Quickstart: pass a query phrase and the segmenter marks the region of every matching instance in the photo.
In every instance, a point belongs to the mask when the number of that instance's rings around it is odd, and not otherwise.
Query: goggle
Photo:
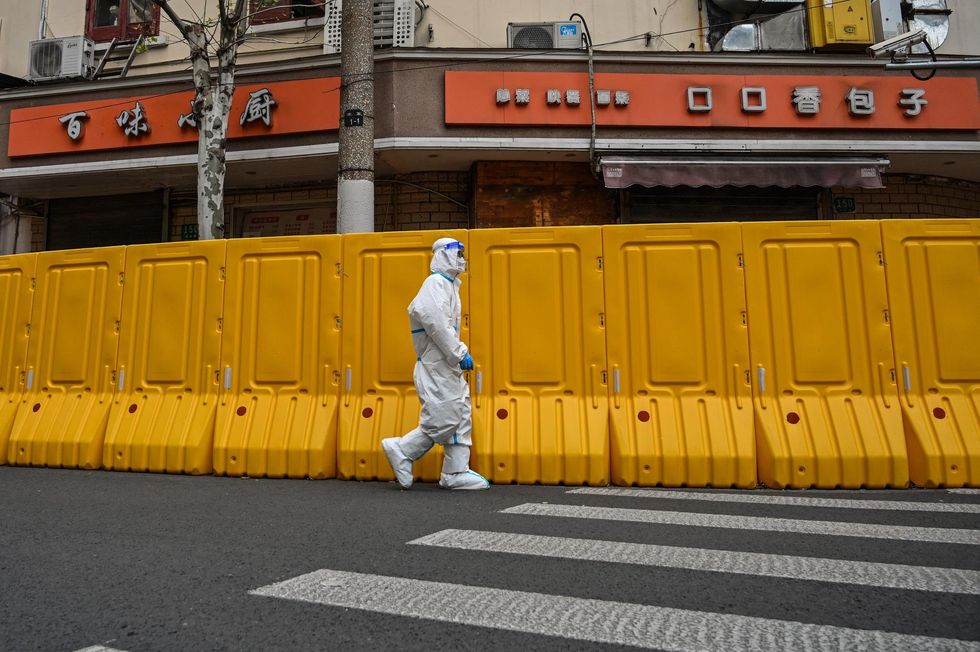
[[[462,242],[455,241],[447,244],[444,247],[444,249],[449,251],[456,250],[458,258],[464,258],[464,250],[465,248]]]

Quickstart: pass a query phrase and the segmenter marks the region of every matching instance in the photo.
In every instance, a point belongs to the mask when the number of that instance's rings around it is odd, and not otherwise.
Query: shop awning
[[[645,156],[641,157],[607,156],[599,160],[606,188],[625,188],[635,185],[646,187],[673,187],[682,186],[701,187],[748,186],[789,188],[797,186],[812,187],[883,188],[882,175],[890,160],[882,158],[822,158],[812,157],[776,158],[759,158],[728,156],[683,157],[673,156]]]

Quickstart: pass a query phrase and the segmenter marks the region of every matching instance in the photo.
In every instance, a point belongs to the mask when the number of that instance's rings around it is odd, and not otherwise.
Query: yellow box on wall
[[[859,48],[873,43],[873,26],[871,20],[871,0],[808,0],[808,13],[811,44],[813,48]]]

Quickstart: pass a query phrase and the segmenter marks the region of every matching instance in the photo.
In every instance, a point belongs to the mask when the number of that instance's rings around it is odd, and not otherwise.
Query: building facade
[[[980,71],[974,68],[943,69],[925,81],[869,57],[864,48],[887,35],[889,17],[864,0],[840,0],[830,9],[811,0],[675,0],[603,2],[399,2],[376,2],[375,113],[375,227],[378,231],[688,221],[980,217]],[[196,239],[196,127],[189,118],[193,92],[186,44],[151,0],[51,0],[27,3],[0,0],[0,200],[0,249],[3,253]],[[233,237],[335,232],[341,2],[282,2],[256,11],[240,54],[227,151],[226,234]],[[899,15],[905,31],[928,19],[938,24],[936,57],[952,59],[980,55],[980,9],[970,0],[948,0],[943,14]],[[188,20],[206,20],[215,3],[192,0],[174,6]],[[107,62],[96,75],[105,54],[128,53],[132,61]],[[71,62],[74,47],[83,49],[81,64]],[[56,47],[59,70],[50,68]]]

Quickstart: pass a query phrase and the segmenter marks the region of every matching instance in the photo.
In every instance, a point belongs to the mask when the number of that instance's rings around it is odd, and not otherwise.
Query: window
[[[150,0],[88,0],[86,9],[87,13],[87,23],[86,36],[97,42],[109,41],[115,38],[124,40],[137,38],[141,34],[145,36],[155,36],[159,34],[159,8]]]
[[[249,10],[252,15],[252,24],[264,24],[292,20],[301,20],[310,18],[325,17],[325,0],[250,0]]]

